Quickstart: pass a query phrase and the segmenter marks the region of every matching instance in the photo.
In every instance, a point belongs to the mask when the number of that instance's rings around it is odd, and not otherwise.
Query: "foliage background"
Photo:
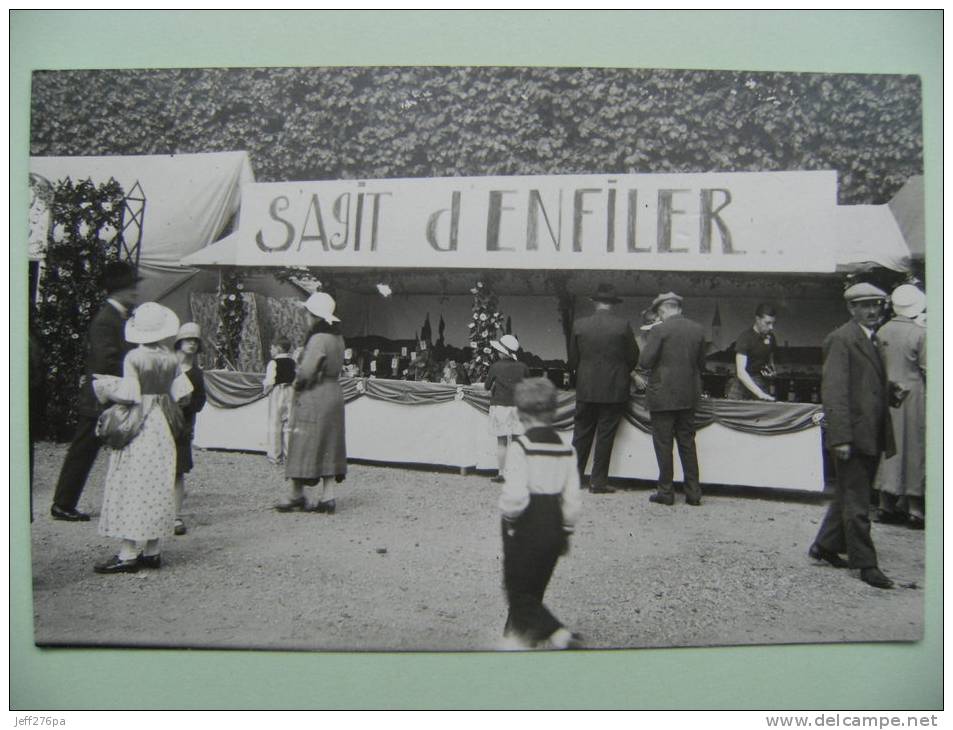
[[[61,394],[65,397],[47,398],[38,413],[44,421],[33,425],[38,434],[46,433],[61,440],[71,434],[75,421],[73,409],[85,363],[89,325],[94,315],[105,301],[106,295],[101,286],[103,269],[108,262],[120,260],[118,238],[122,229],[124,202],[124,191],[114,179],[97,186],[88,180],[75,182],[68,178],[55,183],[44,272],[35,311],[35,331],[42,348],[46,393]]]
[[[327,67],[321,68],[229,68],[34,72],[31,101],[31,155],[164,154],[248,149],[258,181],[482,175],[795,170],[838,170],[841,204],[887,202],[911,174],[922,174],[921,86],[917,76],[769,73],[601,68],[473,67]]]

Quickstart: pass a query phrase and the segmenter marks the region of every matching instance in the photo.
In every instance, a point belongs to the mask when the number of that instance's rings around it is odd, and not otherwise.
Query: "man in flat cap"
[[[576,320],[569,344],[569,367],[576,375],[576,407],[574,421],[573,446],[576,450],[579,475],[581,479],[594,443],[593,464],[590,486],[591,493],[611,493],[615,491],[608,483],[608,472],[615,435],[629,398],[630,373],[638,360],[638,351],[634,334],[628,322],[612,312],[613,306],[621,301],[610,284],[600,284],[592,298],[595,308],[593,315]]]
[[[96,422],[103,409],[93,392],[92,377],[93,373],[121,376],[124,356],[132,346],[125,342],[123,334],[124,323],[136,302],[138,277],[134,269],[126,262],[111,262],[104,267],[102,284],[107,296],[106,301],[92,319],[88,333],[86,366],[76,406],[78,421],[75,434],[64,460],[55,490],[51,513],[54,519],[68,521],[89,521],[89,515],[78,510],[77,505],[89,473],[99,452],[100,442],[95,433]]]
[[[860,579],[877,588],[891,588],[894,584],[879,569],[872,539],[869,514],[871,489],[881,453],[894,454],[893,434],[890,422],[888,380],[875,332],[882,315],[886,293],[867,282],[850,286],[843,294],[852,319],[829,334],[823,342],[822,399],[826,425],[826,444],[834,458],[837,480],[834,497],[809,552],[811,559],[826,562],[838,568],[848,567],[860,570]],[[846,551],[847,561],[839,556]]]
[[[650,330],[639,360],[639,369],[650,371],[645,400],[651,416],[653,443],[659,469],[657,491],[650,496],[650,501],[665,505],[674,505],[673,482],[673,439],[677,445],[684,476],[686,503],[693,506],[701,505],[701,491],[695,441],[695,411],[702,392],[701,374],[705,367],[705,332],[701,325],[682,316],[682,297],[671,291],[655,297],[652,306],[662,322]]]

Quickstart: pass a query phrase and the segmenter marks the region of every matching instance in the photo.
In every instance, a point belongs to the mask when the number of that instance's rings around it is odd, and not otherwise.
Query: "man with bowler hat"
[[[650,413],[654,448],[659,468],[657,491],[649,497],[651,502],[673,506],[673,439],[677,445],[684,476],[686,503],[693,506],[701,505],[701,492],[695,440],[695,410],[702,391],[701,375],[705,367],[705,333],[701,325],[682,316],[682,297],[672,292],[657,295],[651,308],[659,314],[660,323],[650,330],[639,360],[639,368],[650,372],[646,393],[646,402]]]
[[[77,420],[76,432],[63,462],[55,491],[51,512],[53,519],[68,521],[88,521],[90,516],[76,508],[88,476],[100,449],[100,442],[95,433],[95,427],[103,406],[99,404],[92,387],[92,374],[121,375],[123,358],[131,347],[124,341],[123,325],[136,302],[136,284],[139,278],[129,264],[118,261],[109,263],[104,267],[102,284],[107,296],[106,301],[91,321],[87,339],[87,358],[76,406]]]
[[[608,471],[616,430],[629,398],[630,373],[638,360],[638,351],[633,331],[628,322],[612,312],[613,306],[621,302],[612,285],[603,283],[598,286],[596,294],[591,297],[595,307],[594,314],[575,321],[569,345],[569,368],[576,373],[576,405],[572,445],[577,453],[578,470],[581,478],[595,442],[590,487],[592,493],[611,493],[616,491],[608,485]]]
[[[826,428],[826,445],[833,455],[837,479],[834,496],[809,552],[811,558],[841,568],[848,567],[860,570],[860,579],[877,588],[888,589],[893,587],[892,581],[880,571],[872,539],[869,514],[871,490],[881,454],[891,457],[895,450],[889,410],[890,390],[875,330],[881,319],[886,293],[870,283],[859,283],[848,288],[843,295],[852,319],[829,334],[823,342],[822,399]],[[839,556],[846,551],[847,561]]]

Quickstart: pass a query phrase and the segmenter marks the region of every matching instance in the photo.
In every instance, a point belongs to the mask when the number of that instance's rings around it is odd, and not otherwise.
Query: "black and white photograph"
[[[34,71],[30,104],[29,314],[30,504],[35,643],[40,646],[415,652],[547,651],[920,641],[924,631],[925,535],[934,496],[926,487],[926,291],[921,80],[913,75],[558,67],[335,67],[169,68]]]

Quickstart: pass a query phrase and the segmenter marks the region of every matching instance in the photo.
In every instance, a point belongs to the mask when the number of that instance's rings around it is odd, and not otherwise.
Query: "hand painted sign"
[[[256,266],[444,268],[700,270],[713,271],[833,271],[836,248],[836,172],[767,172],[763,173],[716,173],[445,178],[259,183],[245,187],[235,264]]]

